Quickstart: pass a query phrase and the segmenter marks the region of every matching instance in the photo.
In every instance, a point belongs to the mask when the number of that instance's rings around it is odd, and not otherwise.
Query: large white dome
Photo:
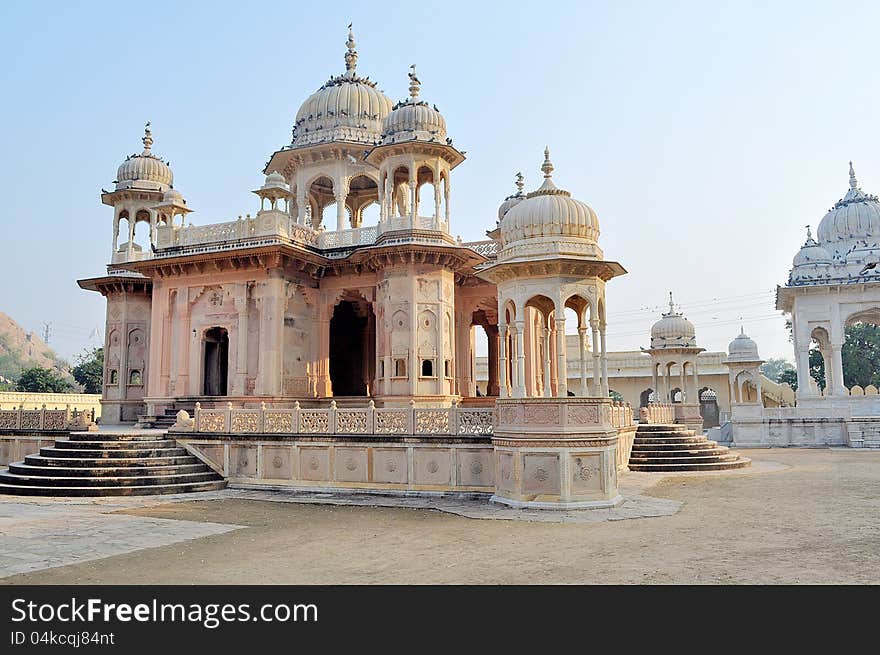
[[[383,121],[392,110],[392,101],[376,88],[376,83],[356,75],[357,54],[353,35],[350,29],[345,58],[346,62],[346,73],[340,76],[332,77],[303,103],[296,115],[292,147],[300,147],[335,141],[355,142],[371,145],[379,141],[383,130]]]
[[[846,195],[836,203],[820,222],[817,232],[819,243],[836,252],[837,256],[844,256],[849,249],[852,241],[865,239],[876,240],[880,239],[880,203],[877,196],[867,194],[860,189],[851,162],[850,169],[849,189]]]
[[[569,192],[556,187],[550,175],[554,169],[549,157],[549,150],[545,150],[545,158],[542,168],[545,179],[541,187],[507,209],[500,223],[502,250],[499,259],[570,256],[602,259],[602,252],[598,245],[600,231],[597,214],[587,204],[572,198]]]
[[[115,182],[117,191],[132,188],[159,191],[165,191],[170,188],[173,182],[173,174],[168,164],[151,152],[153,141],[149,121],[145,127],[145,135],[142,139],[144,146],[143,153],[130,155],[118,168]]]

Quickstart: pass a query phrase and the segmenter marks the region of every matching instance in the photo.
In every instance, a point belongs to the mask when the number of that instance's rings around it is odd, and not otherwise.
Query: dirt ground
[[[238,500],[182,502],[126,512],[137,515],[244,525],[245,529],[83,563],[4,578],[3,583],[58,584],[230,584],[472,583],[489,584],[580,583],[880,583],[880,452],[776,449],[746,452],[752,459],[784,463],[791,467],[777,472],[740,475],[668,478],[646,491],[651,495],[683,501],[681,511],[674,516],[582,524],[561,524],[469,519],[430,510],[315,505]]]

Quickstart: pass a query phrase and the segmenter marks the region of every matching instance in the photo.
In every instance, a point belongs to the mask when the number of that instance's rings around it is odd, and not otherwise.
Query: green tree
[[[810,375],[814,379],[821,390],[824,390],[826,386],[824,361],[821,352],[818,348],[812,348],[809,352]]]
[[[27,369],[23,370],[17,382],[16,390],[24,392],[51,393],[65,393],[73,390],[72,385],[53,370],[40,367],[32,367]]]
[[[72,370],[72,374],[77,383],[81,385],[85,393],[101,393],[103,384],[103,373],[104,361],[103,348],[97,348],[87,349],[77,357],[77,364]]]
[[[784,371],[796,371],[795,366],[790,362],[782,358],[769,358],[760,368],[760,372],[769,379],[777,382],[781,382],[780,378]]]
[[[790,369],[783,370],[780,374],[779,377],[776,381],[780,383],[787,383],[793,390],[797,391],[797,374],[796,369],[793,367]]]
[[[864,323],[856,323],[845,328],[846,339],[843,345],[841,353],[844,373],[844,385],[848,388],[857,385],[864,387],[868,385],[880,386],[880,326]]]

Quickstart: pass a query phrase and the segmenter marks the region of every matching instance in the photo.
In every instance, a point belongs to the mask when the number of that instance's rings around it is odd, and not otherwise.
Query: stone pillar
[[[838,396],[842,396],[846,395],[846,391],[844,381],[842,363],[842,344],[835,344],[831,343],[831,361],[833,374],[831,377],[833,384],[830,395]],[[827,373],[828,369],[826,367],[826,389],[827,387]]]
[[[516,328],[516,340],[517,360],[516,364],[517,372],[517,388],[513,397],[521,398],[525,398],[525,363],[524,340],[523,335],[525,323],[522,319],[515,322]]]
[[[437,316],[437,336],[435,373],[437,380],[436,393],[441,396],[448,395],[449,390],[446,384],[445,367],[445,348],[444,348],[446,336],[445,331],[445,320],[444,315],[445,311],[441,306]]]
[[[342,178],[338,180],[338,188],[334,189],[335,200],[337,205],[337,232],[346,229],[346,206],[345,201],[348,194],[348,182],[346,178]]]
[[[487,396],[497,396],[500,394],[499,373],[499,350],[500,346],[499,329],[498,325],[488,325],[485,327],[488,339],[488,373]]]
[[[499,397],[504,398],[508,398],[507,377],[507,334],[508,332],[507,325],[502,323],[497,326],[499,355],[498,359]]]
[[[178,397],[188,395],[188,375],[189,345],[190,339],[189,335],[190,325],[188,293],[187,287],[177,288],[173,311],[173,336],[171,362],[171,395]],[[124,372],[120,372],[121,377]]]
[[[543,330],[543,395],[548,398],[552,397],[551,380],[551,364],[550,341],[550,329],[546,327]]]
[[[602,396],[601,375],[601,357],[599,341],[599,323],[598,318],[590,321],[592,333],[593,355],[593,396]]]
[[[655,398],[655,402],[660,401],[661,396],[659,388],[659,381],[657,371],[657,362],[652,359],[652,387]],[[650,397],[647,402],[650,403]]]
[[[282,391],[283,359],[283,322],[286,297],[282,272],[277,269],[269,270],[269,278],[262,283],[260,297],[260,319],[259,374],[257,382],[257,394],[267,396],[280,396]]]
[[[297,213],[297,223],[304,226],[306,222],[306,214],[308,203],[306,194],[306,190],[302,185],[298,184],[296,193]]]
[[[326,302],[319,304],[317,325],[318,329],[318,351],[316,359],[316,392],[318,397],[328,398],[332,396],[332,386],[329,369],[330,331],[330,322],[332,317],[333,307],[328,308]]]
[[[579,343],[580,378],[580,395],[584,397],[588,396],[586,356],[586,337],[587,329],[584,327],[578,327]]]
[[[409,184],[410,206],[411,226],[414,230],[417,226],[418,208],[418,199],[417,176],[416,165],[414,161],[411,160],[409,168]]]
[[[567,359],[565,333],[565,318],[556,318],[556,333],[557,345],[556,349],[557,359],[557,397],[564,398],[568,396],[567,379]]]
[[[798,387],[797,392],[798,397],[805,397],[813,395],[810,388],[809,355],[809,349],[799,349],[796,354],[797,374]]]
[[[603,324],[600,331],[601,345],[602,386],[602,396],[609,396],[609,386],[607,362],[606,332]]]
[[[234,303],[238,316],[237,335],[237,359],[234,379],[235,383],[235,394],[246,395],[248,328],[248,284],[237,285]]]

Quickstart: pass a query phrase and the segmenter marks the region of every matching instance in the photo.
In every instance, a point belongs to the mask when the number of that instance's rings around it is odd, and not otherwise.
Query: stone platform
[[[752,461],[731,450],[680,424],[660,425],[643,424],[638,427],[629,461],[629,470],[642,472],[717,471],[749,467]]]

